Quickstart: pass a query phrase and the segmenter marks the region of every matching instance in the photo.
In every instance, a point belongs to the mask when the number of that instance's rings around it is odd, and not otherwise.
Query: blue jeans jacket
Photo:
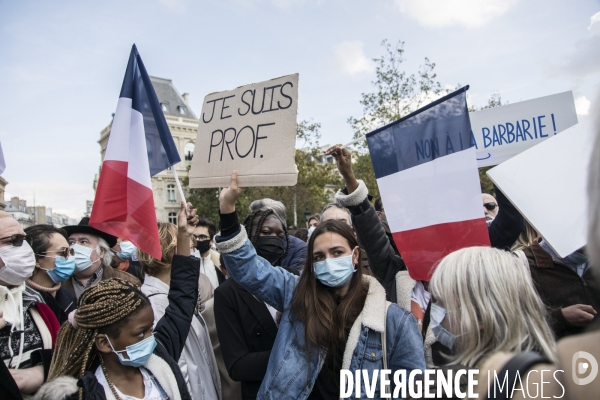
[[[242,226],[240,232],[227,238],[216,236],[217,248],[222,253],[226,268],[231,277],[249,292],[266,303],[283,312],[276,340],[272,349],[266,374],[256,399],[284,399],[303,400],[308,397],[324,362],[325,352],[312,352],[307,364],[304,324],[289,311],[299,277],[292,274],[279,267],[273,267],[265,260],[257,255],[254,248],[248,239],[245,231]],[[425,370],[425,365],[422,338],[415,319],[412,314],[394,304],[390,305],[385,316],[386,298],[384,289],[373,277],[365,276],[364,280],[369,286],[367,297],[362,311],[351,328],[344,353],[342,369],[354,370],[367,370],[372,378],[373,371],[383,369],[381,335],[385,326],[387,349],[387,364],[392,373],[397,370],[406,370],[407,377],[413,369]],[[374,398],[381,398],[378,378]],[[368,398],[361,383],[361,399]]]

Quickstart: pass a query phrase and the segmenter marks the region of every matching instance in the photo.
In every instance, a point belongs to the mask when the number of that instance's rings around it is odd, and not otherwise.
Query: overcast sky
[[[180,93],[189,92],[191,105],[198,116],[204,95],[296,72],[300,74],[299,119],[312,119],[322,124],[322,144],[350,141],[352,134],[347,118],[361,115],[360,94],[371,91],[375,67],[370,59],[382,55],[381,40],[405,41],[405,71],[415,72],[425,56],[437,64],[438,79],[445,85],[470,84],[470,102],[482,106],[494,92],[512,103],[569,90],[574,92],[580,123],[577,129],[591,129],[600,90],[600,5],[599,1],[519,0],[381,0],[359,1],[327,0],[188,0],[23,1],[0,0],[0,137],[7,165],[3,176],[8,182],[6,199],[16,196],[38,203],[79,218],[85,210],[85,201],[93,199],[92,182],[100,164],[99,132],[108,124],[115,109],[132,43],[136,44],[150,75],[172,79]]]

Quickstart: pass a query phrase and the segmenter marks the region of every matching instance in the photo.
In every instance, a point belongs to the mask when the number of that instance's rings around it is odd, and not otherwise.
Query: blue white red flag
[[[461,248],[472,246],[490,246],[489,238],[483,210],[476,156],[466,101],[467,86],[428,105],[401,119],[368,134],[367,140],[388,223],[397,247],[407,266],[410,276],[416,280],[428,280],[436,264],[446,255]]]
[[[152,84],[135,45],[133,45],[117,106],[104,158],[89,224],[102,231],[132,241],[139,249],[160,260],[162,254],[158,232],[151,181],[151,177],[179,162],[180,158]]]

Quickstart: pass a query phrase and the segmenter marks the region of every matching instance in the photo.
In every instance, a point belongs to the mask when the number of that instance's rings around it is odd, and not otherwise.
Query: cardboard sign
[[[477,151],[478,167],[497,165],[578,123],[572,91],[561,93],[499,107],[487,109],[469,114]]]
[[[234,90],[210,94],[205,97],[200,118],[198,132],[190,174],[190,188],[208,188],[229,187],[232,171],[237,170],[239,187],[264,186],[292,186],[296,184],[298,172],[295,162],[295,148],[297,128],[298,73],[271,80],[240,87]]]
[[[563,258],[587,244],[587,200],[586,187],[589,161],[593,140],[593,130],[571,129],[518,155],[487,172],[492,181],[497,185],[521,213],[559,255]]]

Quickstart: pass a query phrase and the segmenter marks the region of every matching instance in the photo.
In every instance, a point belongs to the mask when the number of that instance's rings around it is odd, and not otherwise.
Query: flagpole
[[[176,170],[175,166],[172,166],[171,169],[177,186],[180,196],[181,199],[185,202],[186,206],[186,211],[189,215],[189,211],[187,205],[187,204],[178,175]]]
[[[346,148],[359,142],[360,141],[365,139],[366,138],[366,134],[365,136],[362,136],[342,146],[342,147]]]

